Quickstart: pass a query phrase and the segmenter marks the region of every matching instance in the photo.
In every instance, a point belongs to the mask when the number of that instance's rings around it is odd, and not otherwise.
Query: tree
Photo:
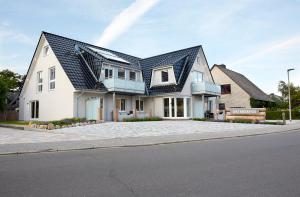
[[[3,112],[5,110],[6,104],[6,98],[8,91],[7,85],[5,81],[1,78],[0,79],[0,112]]]
[[[21,82],[22,84],[21,77],[18,73],[16,73],[7,69],[0,71],[0,79],[6,83],[6,87],[7,87],[9,91],[16,91],[20,90]]]
[[[294,108],[299,107],[300,103],[300,86],[295,86],[292,82],[290,85],[291,100],[291,104],[292,108]],[[288,101],[288,84],[283,81],[280,81],[278,86],[278,90],[282,95],[282,96],[287,103]]]

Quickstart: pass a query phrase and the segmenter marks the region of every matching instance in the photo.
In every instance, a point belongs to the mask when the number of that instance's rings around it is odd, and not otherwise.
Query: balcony
[[[213,83],[205,82],[192,82],[191,88],[192,90],[192,94],[198,94],[213,95],[217,96],[221,94],[221,88],[220,86]]]
[[[103,82],[108,91],[117,92],[133,93],[140,94],[144,94],[145,90],[145,83],[141,81],[134,81],[121,79],[115,78],[108,78],[110,79],[105,79]]]

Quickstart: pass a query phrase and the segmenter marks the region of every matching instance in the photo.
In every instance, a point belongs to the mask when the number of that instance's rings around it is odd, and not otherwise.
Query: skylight
[[[129,62],[118,56],[110,52],[103,50],[91,47],[88,47],[88,48],[104,57],[110,60],[113,60],[125,63],[130,64]]]

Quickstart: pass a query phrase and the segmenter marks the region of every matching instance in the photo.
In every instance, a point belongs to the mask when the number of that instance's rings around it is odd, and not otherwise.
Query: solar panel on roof
[[[118,56],[110,52],[103,50],[91,47],[88,47],[88,48],[101,55],[108,59],[117,61],[126,63],[130,64],[129,62]]]

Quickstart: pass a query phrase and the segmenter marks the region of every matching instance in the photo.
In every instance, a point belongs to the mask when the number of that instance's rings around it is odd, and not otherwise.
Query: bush
[[[285,110],[285,111],[267,111],[266,114],[266,119],[269,120],[282,120],[282,113],[284,112],[285,114],[286,119],[289,119],[289,111]],[[300,112],[297,110],[292,110],[292,119],[300,119]]]
[[[45,121],[34,121],[31,123],[35,124],[40,125],[46,125],[50,123],[52,123],[52,124],[61,126],[66,125],[70,125],[75,123],[84,122],[87,120],[84,118],[65,118],[67,119],[57,120],[47,122]]]
[[[133,122],[148,121],[160,121],[163,119],[159,117],[146,117],[144,118],[125,118],[124,117],[123,122]]]
[[[207,118],[193,118],[194,121],[209,121],[209,119]]]

